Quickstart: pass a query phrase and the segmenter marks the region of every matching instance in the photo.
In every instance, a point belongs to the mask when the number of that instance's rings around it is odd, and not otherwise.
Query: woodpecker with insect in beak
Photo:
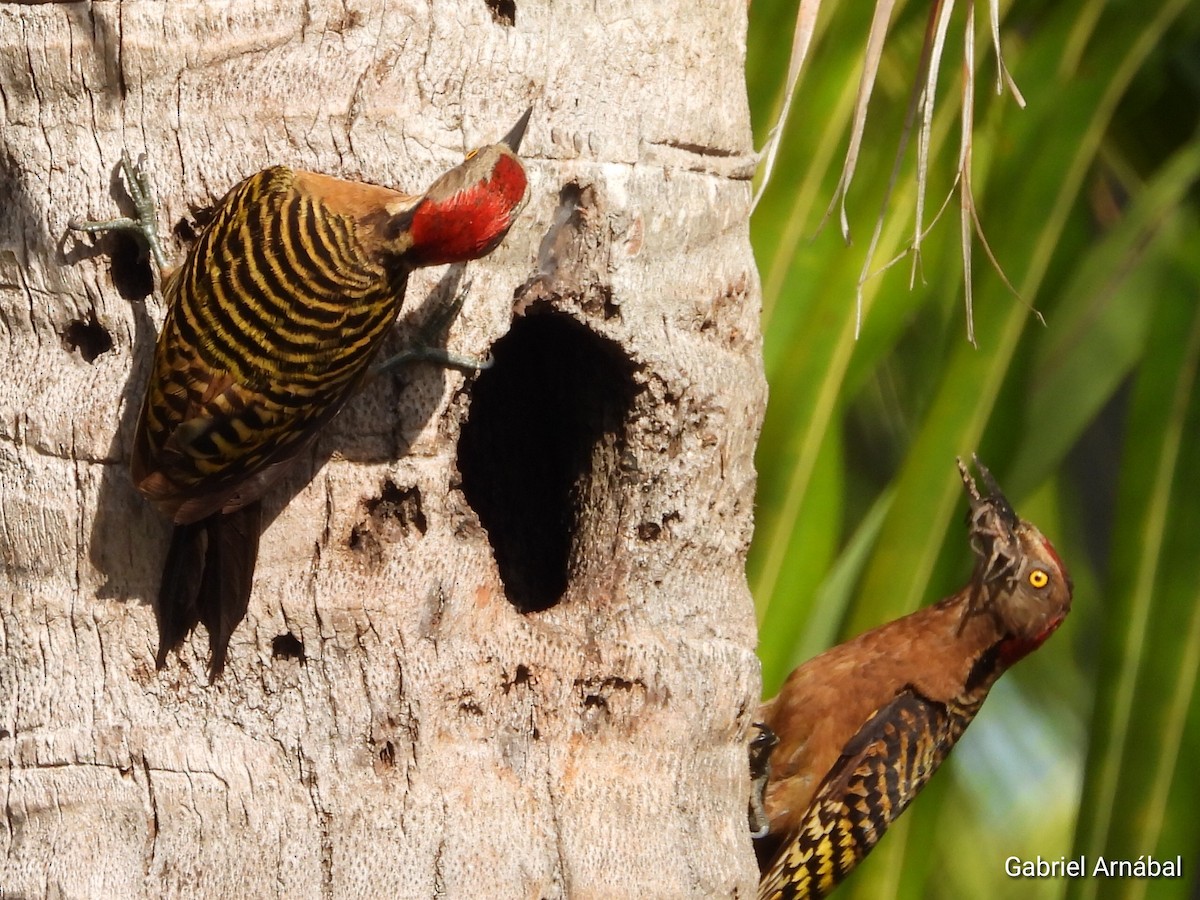
[[[980,708],[993,684],[1009,667],[1040,646],[1060,625],[1070,609],[1073,583],[1053,546],[1032,524],[1018,518],[987,469],[976,461],[987,494],[983,496],[960,460],[959,467],[970,505],[967,531],[977,561],[970,582],[956,594],[828,650],[792,672],[776,697],[762,705],[759,718],[779,740],[770,755],[764,806],[769,825],[767,836],[756,844],[762,873],[758,900],[797,900],[824,897],[861,861],[932,776]]]

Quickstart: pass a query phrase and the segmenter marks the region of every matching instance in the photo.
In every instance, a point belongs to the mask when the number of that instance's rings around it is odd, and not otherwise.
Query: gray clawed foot
[[[111,231],[131,231],[137,233],[149,248],[152,257],[160,273],[166,268],[167,262],[159,240],[156,219],[156,199],[151,181],[145,167],[146,156],[142,154],[135,165],[131,160],[127,151],[122,151],[121,170],[124,176],[129,195],[134,204],[137,218],[122,217],[99,221],[71,220],[67,226],[73,230],[86,233],[99,234]]]
[[[765,723],[757,722],[752,725],[758,732],[749,744],[749,760],[751,779],[751,795],[749,800],[748,819],[752,838],[757,839],[767,836],[770,829],[770,821],[766,812],[765,799],[766,788],[770,777],[770,756],[773,749],[779,742],[779,738]]]
[[[450,368],[455,368],[469,373],[489,369],[494,363],[490,356],[483,359],[456,354],[439,347],[427,346],[415,346],[400,352],[377,364],[372,369],[372,375],[378,376],[396,367],[416,362],[427,362]]]
[[[418,332],[416,344],[376,364],[372,369],[372,375],[376,377],[399,366],[417,362],[427,362],[468,372],[474,372],[490,368],[494,362],[490,356],[482,360],[453,353],[438,346],[449,327],[462,308],[470,287],[470,279],[463,279],[452,300],[435,309]]]

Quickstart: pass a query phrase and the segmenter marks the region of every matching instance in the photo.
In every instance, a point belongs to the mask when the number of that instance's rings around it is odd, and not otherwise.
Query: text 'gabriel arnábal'
[[[1015,856],[1005,858],[1005,873],[1013,877],[1085,877],[1179,878],[1183,875],[1182,856],[1178,856],[1173,859],[1158,859],[1146,854],[1134,859],[1110,859],[1099,855],[1090,866],[1085,855],[1074,858],[1061,857],[1051,860],[1038,856],[1031,860],[1024,860]]]

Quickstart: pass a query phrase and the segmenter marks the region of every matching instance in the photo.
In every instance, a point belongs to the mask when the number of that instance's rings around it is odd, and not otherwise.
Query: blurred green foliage
[[[765,360],[772,394],[758,454],[760,488],[749,576],[761,614],[760,651],[768,696],[792,667],[838,640],[945,596],[964,582],[970,566],[955,456],[979,452],[1020,512],[1052,538],[1076,580],[1074,612],[1050,642],[1002,680],[947,765],[837,896],[863,898],[1200,897],[1200,708],[1196,687],[1200,652],[1200,4],[1179,0],[1096,2],[1017,0],[1003,8],[1004,60],[1029,103],[1026,109],[995,92],[995,62],[986,33],[986,4],[978,9],[974,190],[986,236],[1019,297],[1009,291],[976,244],[973,276],[977,348],[967,344],[956,201],[925,243],[915,285],[910,289],[908,259],[867,282],[863,331],[855,341],[854,295],[863,255],[890,176],[928,15],[926,4],[899,4],[883,59],[849,207],[855,243],[845,247],[834,221],[819,227],[841,169],[871,6],[826,0],[771,182],[751,222],[763,285]],[[746,66],[757,139],[762,143],[781,102],[797,0],[754,0]],[[1004,860],[1080,856],[1185,858],[1183,879],[1011,879]],[[953,186],[957,151],[963,29],[959,25],[942,66],[927,209],[936,209]],[[911,150],[891,199],[874,269],[903,250],[911,235],[915,191]]]

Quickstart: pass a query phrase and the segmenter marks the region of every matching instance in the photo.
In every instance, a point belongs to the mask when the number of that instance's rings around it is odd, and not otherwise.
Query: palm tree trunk
[[[750,897],[757,877],[746,822],[746,742],[759,691],[754,614],[743,571],[755,494],[752,455],[765,400],[758,325],[759,289],[746,229],[752,154],[743,77],[745,1],[612,4],[553,0],[294,4],[268,0],[255,4],[114,2],[0,6],[0,329],[7,376],[0,385],[0,786],[0,888],[19,896]],[[530,104],[535,112],[521,151],[530,173],[530,202],[499,251],[468,268],[469,295],[446,340],[460,354],[495,354],[495,367],[475,377],[418,364],[370,384],[322,434],[311,457],[266,500],[265,529],[249,612],[233,636],[225,676],[209,686],[203,631],[156,672],[153,608],[169,527],[134,491],[126,469],[161,305],[148,264],[123,238],[78,239],[66,222],[131,212],[115,166],[123,149],[148,155],[169,256],[181,259],[198,213],[246,175],[276,162],[417,192],[472,147],[498,139]],[[396,344],[409,340],[448,294],[450,274],[434,269],[412,277]]]

